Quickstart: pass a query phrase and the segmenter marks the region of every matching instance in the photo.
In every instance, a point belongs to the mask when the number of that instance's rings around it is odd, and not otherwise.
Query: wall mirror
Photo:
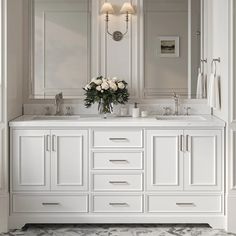
[[[206,98],[206,79],[204,75],[204,49],[203,45],[204,39],[204,8],[202,0],[144,0],[144,60],[144,89],[143,94],[144,98],[170,98],[174,91],[181,96],[189,99],[202,98]],[[199,70],[203,73],[201,91],[197,90],[197,86]]]
[[[131,81],[129,82],[137,91],[139,86],[141,92],[140,99],[147,99],[170,98],[174,91],[182,97],[191,99],[200,98],[202,99],[206,97],[206,86],[202,86],[202,92],[199,97],[197,90],[197,86],[199,67],[205,75],[205,63],[199,62],[207,57],[204,54],[204,43],[205,39],[204,28],[204,0],[142,0],[135,3],[139,13],[133,19],[143,16],[143,27],[142,33],[144,49],[141,58],[143,66],[143,76],[138,76],[133,76]],[[64,98],[75,99],[83,99],[83,92],[82,88],[91,78],[91,38],[91,1],[87,0],[29,0],[31,12],[31,32],[30,30],[31,43],[30,94],[30,98],[37,99],[53,99],[56,93],[63,92]],[[136,57],[141,54],[137,46],[137,53],[135,39],[137,35],[132,36],[133,41],[125,40],[121,41],[118,47],[117,42],[108,42],[112,54],[115,48],[121,48],[126,51],[120,54],[125,56],[127,51],[132,52],[136,52],[135,56],[134,61],[138,60]],[[108,67],[115,71],[121,71],[116,62],[111,61]],[[93,49],[99,45],[104,47],[102,38],[97,41]],[[103,1],[92,2],[99,9],[100,5]],[[104,18],[103,14],[100,19],[102,24]],[[99,10],[93,12],[93,14],[99,14]],[[131,74],[129,67],[126,73]],[[138,24],[135,19],[133,25]],[[99,24],[95,27],[103,28]],[[124,1],[117,0],[120,4]],[[104,59],[101,55],[99,60]],[[136,71],[139,68],[134,67]],[[137,32],[137,28],[133,27]],[[127,62],[127,66],[131,66]],[[204,80],[202,84],[206,84]]]
[[[83,94],[82,86],[86,84],[90,79],[90,1],[86,0],[32,0],[30,8],[31,8],[31,79],[30,83],[31,94],[31,98],[40,99],[54,98],[55,94],[59,92],[63,92],[65,98],[80,98]]]

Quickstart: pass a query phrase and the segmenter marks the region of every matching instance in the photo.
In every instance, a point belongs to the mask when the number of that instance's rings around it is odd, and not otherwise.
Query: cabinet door
[[[87,135],[87,131],[75,130],[54,130],[50,133],[52,134],[52,139],[51,170],[51,190],[87,190],[87,168],[88,152]]]
[[[50,131],[44,130],[13,130],[12,135],[12,161],[11,159],[12,167],[12,172],[13,178],[12,183],[13,187],[13,191],[30,190],[28,191],[41,190],[49,190],[50,188]]]
[[[147,186],[148,190],[183,190],[183,153],[181,148],[182,144],[183,131],[173,130],[147,130],[146,145],[147,175]]]
[[[186,150],[184,158],[185,180],[185,190],[207,190],[205,191],[214,190],[221,190],[222,178],[222,145],[221,130],[193,130],[191,131],[185,131],[185,142]]]

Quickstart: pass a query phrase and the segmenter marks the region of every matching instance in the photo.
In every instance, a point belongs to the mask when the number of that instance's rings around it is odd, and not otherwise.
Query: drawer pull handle
[[[195,204],[193,203],[176,203],[177,206],[195,206]]]
[[[42,203],[43,206],[59,206],[61,204],[59,203]]]
[[[128,161],[126,160],[109,160],[109,162],[113,162],[116,163],[120,162],[124,163],[128,163]]]
[[[120,142],[124,141],[128,141],[128,139],[126,138],[109,138],[110,141],[119,141],[117,142],[122,141]]]
[[[124,207],[125,206],[129,206],[129,204],[127,203],[109,203],[110,206],[120,206]]]
[[[126,185],[129,183],[126,181],[109,181],[110,184],[115,184],[122,185]]]

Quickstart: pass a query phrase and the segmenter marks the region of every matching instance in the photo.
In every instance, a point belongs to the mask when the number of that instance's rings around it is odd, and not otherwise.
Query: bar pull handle
[[[176,203],[177,206],[195,206],[195,204],[191,202],[192,203]]]
[[[53,135],[52,138],[52,151],[55,152],[56,152],[56,135]]]
[[[46,151],[48,151],[49,153],[50,149],[50,135],[46,135]]]
[[[47,202],[41,204],[44,206],[59,206],[61,204],[56,202],[55,203],[51,202],[52,203],[45,203]]]
[[[186,151],[189,152],[190,151],[189,148],[189,135],[186,135]]]
[[[119,206],[124,207],[125,206],[129,206],[129,204],[124,202],[120,202],[122,203],[109,203],[110,206]]]
[[[127,181],[109,181],[110,184],[125,185],[129,184],[128,183]]]
[[[128,139],[126,138],[109,138],[110,141],[115,141],[113,142],[119,141],[117,142],[122,141],[120,142],[124,141],[128,141]]]
[[[183,144],[184,143],[183,140],[183,135],[180,135],[180,151],[183,152],[184,151]]]
[[[128,163],[128,161],[126,160],[109,160],[109,162],[114,163]]]

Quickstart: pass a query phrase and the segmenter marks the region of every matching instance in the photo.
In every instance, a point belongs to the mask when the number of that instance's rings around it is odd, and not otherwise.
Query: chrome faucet
[[[55,115],[62,115],[62,108],[63,98],[63,94],[62,92],[60,93],[55,95],[55,99],[56,111]]]
[[[174,115],[179,115],[179,97],[175,92],[173,94],[174,104],[175,108],[174,106]]]

